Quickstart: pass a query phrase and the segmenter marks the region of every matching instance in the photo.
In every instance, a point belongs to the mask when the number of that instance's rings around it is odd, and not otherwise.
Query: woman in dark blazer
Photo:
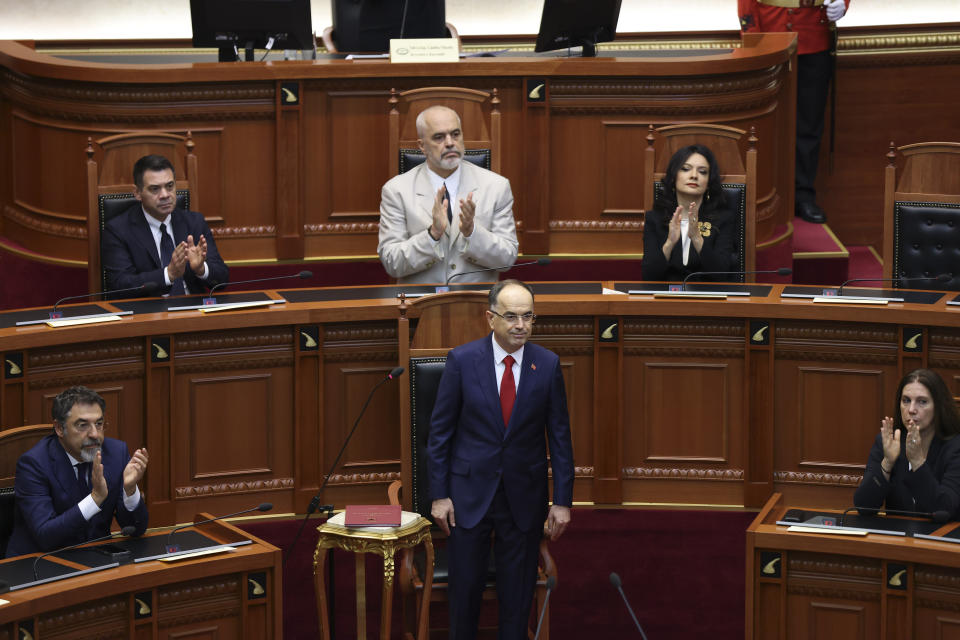
[[[679,281],[695,271],[733,271],[738,268],[734,263],[734,238],[736,231],[736,220],[733,213],[727,209],[718,167],[712,152],[704,145],[694,144],[680,149],[671,158],[662,182],[662,192],[655,202],[653,210],[646,213],[644,227],[644,252],[642,262],[642,276],[644,280]],[[731,276],[706,277],[702,279],[731,280]]]
[[[908,373],[898,385],[895,418],[885,417],[870,453],[863,479],[854,496],[854,505],[863,511],[872,511],[884,506],[889,509],[934,513],[937,520],[956,519],[960,511],[960,436],[960,413],[947,386],[938,374],[928,369],[918,369]]]

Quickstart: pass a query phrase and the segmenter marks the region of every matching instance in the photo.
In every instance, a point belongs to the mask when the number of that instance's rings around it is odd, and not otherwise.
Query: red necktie
[[[505,429],[508,425],[516,397],[516,389],[512,367],[515,361],[512,356],[507,355],[503,360],[505,367],[501,382],[500,391],[500,400]]]

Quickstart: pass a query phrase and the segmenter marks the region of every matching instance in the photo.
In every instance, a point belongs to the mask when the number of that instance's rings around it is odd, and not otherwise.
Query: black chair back
[[[404,173],[417,166],[425,162],[425,155],[418,149],[400,149],[399,154],[399,173]],[[464,159],[484,169],[490,170],[491,166],[491,151],[488,149],[466,149],[464,155]]]
[[[412,510],[432,520],[430,512],[432,501],[430,495],[427,449],[431,419],[441,378],[445,367],[445,357],[410,357],[409,372],[411,403],[411,435],[412,487]]]
[[[13,487],[0,487],[0,559],[5,557],[8,540],[12,534],[15,516],[15,493]]]
[[[134,205],[137,201],[133,193],[112,193],[108,194],[99,194],[98,199],[98,212],[100,235],[102,239],[104,229],[107,222],[124,212]],[[185,210],[190,210],[190,191],[185,189],[177,191],[177,198],[176,207]],[[101,271],[100,275],[101,281],[101,291],[107,291],[107,281],[101,248]]]
[[[737,226],[735,231],[734,252],[731,261],[730,270],[746,271],[746,239],[745,235],[746,221],[746,183],[722,183],[727,209],[733,211]],[[663,183],[658,179],[654,184],[654,195],[655,201],[663,196]],[[737,280],[743,283],[745,276],[741,275]]]
[[[940,290],[960,290],[960,204],[924,202],[899,202],[894,202],[894,258],[892,271],[895,288],[935,289]],[[898,279],[906,278],[935,277],[941,274],[948,274],[951,280],[944,282],[930,281],[906,282]]]

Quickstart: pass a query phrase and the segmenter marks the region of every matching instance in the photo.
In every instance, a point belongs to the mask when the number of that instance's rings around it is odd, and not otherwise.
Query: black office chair
[[[5,557],[7,544],[12,533],[16,509],[14,488],[16,464],[21,455],[30,449],[41,439],[51,433],[53,427],[49,424],[39,424],[7,429],[0,431],[0,558]]]
[[[894,288],[960,290],[960,143],[941,142],[912,144],[897,148],[892,141],[887,154],[888,162],[885,170],[883,251],[884,255],[883,278],[892,279]],[[898,183],[896,163],[898,150],[905,159]],[[944,273],[951,279],[943,282],[932,280],[908,280],[912,278],[935,278]]]
[[[198,191],[198,160],[193,152],[195,145],[190,130],[184,135],[159,131],[144,130],[112,135],[95,140],[88,136],[85,149],[88,192],[87,220],[88,240],[88,286],[90,292],[104,291],[106,282],[101,257],[101,232],[106,221],[126,210],[136,202],[133,194],[132,169],[137,159],[149,154],[164,155],[175,167],[178,206],[202,208]]]
[[[411,357],[407,364],[410,383],[410,407],[411,487],[412,507],[413,511],[432,521],[427,452],[430,422],[445,364],[446,357]],[[420,549],[402,554],[398,575],[398,581],[404,600],[404,618],[408,631],[413,629],[413,612],[418,610],[423,588],[422,576],[425,570],[425,553]],[[431,602],[446,601],[449,576],[446,548],[443,544],[435,546]],[[556,568],[544,536],[540,545],[540,570],[538,576],[534,606],[538,616],[546,595],[547,576],[556,576]],[[484,600],[496,600],[495,582],[496,576],[494,557],[491,552],[484,595]],[[400,504],[401,483],[397,480],[390,487],[390,500],[392,504]],[[549,638],[549,624],[545,616],[541,637]],[[438,526],[432,525],[433,538],[444,537]]]
[[[655,199],[662,188],[661,180],[671,157],[679,149],[693,143],[703,144],[712,150],[721,171],[721,178],[728,206],[735,212],[738,225],[735,241],[735,254],[730,269],[749,272],[756,269],[755,229],[756,225],[757,151],[758,140],[753,129],[749,132],[724,125],[690,123],[664,126],[657,129],[650,125],[645,153],[644,170],[644,209],[651,210]],[[753,281],[755,276],[740,277],[740,281]]]
[[[736,222],[734,245],[734,253],[728,268],[732,271],[746,271],[746,215],[747,184],[743,183],[732,183],[724,182],[722,185],[727,205],[727,209],[733,211]],[[661,181],[657,180],[654,185],[654,195],[656,199],[662,197],[664,187]],[[743,282],[745,277],[740,274],[738,281]]]
[[[391,175],[402,174],[425,160],[417,145],[416,119],[420,112],[429,107],[439,105],[450,107],[460,115],[464,141],[465,159],[483,168],[500,173],[500,132],[501,128],[498,91],[495,87],[490,92],[460,87],[442,87],[425,87],[403,91],[392,89],[389,101],[389,170]]]
[[[97,196],[98,223],[99,235],[102,238],[104,228],[111,219],[123,213],[138,202],[132,192],[128,193],[102,193]],[[186,189],[178,189],[176,207],[190,211],[190,191]],[[107,291],[107,277],[103,259],[102,242],[100,248],[100,291]]]
[[[410,149],[406,148],[399,149],[399,173],[404,173],[425,162],[425,155],[417,148]],[[466,149],[464,155],[464,159],[482,168],[489,170],[491,169],[491,156],[490,149]]]

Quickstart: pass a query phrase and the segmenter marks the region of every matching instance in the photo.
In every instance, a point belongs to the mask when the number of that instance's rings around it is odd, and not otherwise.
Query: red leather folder
[[[401,523],[401,505],[347,505],[345,511],[345,526],[350,527],[398,527]]]

